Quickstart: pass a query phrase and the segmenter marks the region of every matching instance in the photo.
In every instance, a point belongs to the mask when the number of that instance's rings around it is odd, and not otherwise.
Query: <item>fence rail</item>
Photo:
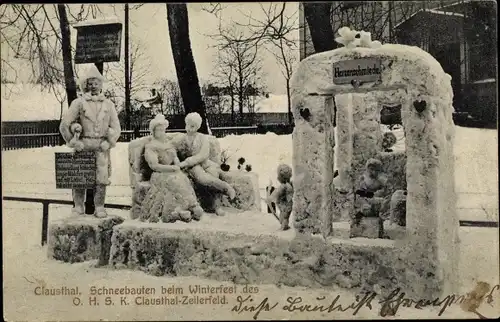
[[[45,245],[47,241],[48,232],[49,212],[49,205],[52,204],[69,205],[73,205],[73,202],[69,200],[47,199],[41,198],[17,197],[13,196],[4,196],[3,200],[9,201],[26,202],[37,203],[41,203],[43,207],[42,212],[42,217],[41,246]],[[471,227],[494,228],[499,228],[499,222],[487,221],[480,221],[460,220],[459,225],[463,227]],[[109,203],[105,204],[106,208],[114,209],[127,210],[131,209],[130,205]]]
[[[2,134],[2,150],[13,150],[31,148],[38,148],[42,147],[63,145],[64,142],[60,133],[31,133],[27,134]],[[259,128],[256,126],[244,126],[242,127],[219,127],[211,128],[212,134],[218,138],[233,134],[235,135],[250,134],[257,134]],[[140,137],[145,136],[149,134],[149,130],[122,130],[119,142],[129,142],[134,139]],[[184,129],[170,129],[166,132],[184,132]]]
[[[289,124],[289,113],[248,113],[231,115],[230,113],[222,113],[220,114],[207,114],[207,119],[210,127],[224,127],[229,126],[234,127],[251,126],[261,124],[265,125],[278,124]],[[39,121],[3,121],[1,131],[2,135],[11,134],[55,133],[59,132],[59,128],[60,120],[41,120]],[[172,127],[179,128],[184,128],[184,115],[165,115]],[[140,130],[147,130],[149,125],[150,118],[145,118],[139,123],[143,123],[139,127]]]

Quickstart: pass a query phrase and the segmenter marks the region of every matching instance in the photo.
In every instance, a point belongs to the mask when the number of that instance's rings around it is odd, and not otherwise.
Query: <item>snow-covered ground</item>
[[[228,297],[231,305],[219,306],[198,305],[160,306],[143,307],[134,305],[124,306],[88,306],[87,293],[91,285],[111,287],[173,285],[177,286],[198,284],[218,286],[222,283],[189,277],[153,277],[134,271],[119,271],[93,268],[90,262],[70,265],[48,260],[46,256],[46,247],[39,246],[41,225],[41,205],[8,201],[3,203],[3,214],[2,218],[4,261],[4,315],[7,320],[146,320],[251,319],[253,314],[231,312],[232,305],[236,304],[235,296]],[[458,195],[458,211],[461,220],[498,220],[498,182],[497,131],[473,129],[456,127],[455,152],[456,170],[455,182]],[[2,152],[2,184],[4,196],[34,196],[44,198],[56,198],[71,199],[69,190],[55,190],[54,165],[54,152],[68,150],[64,147],[45,148]],[[281,136],[267,134],[255,135],[228,136],[220,140],[222,147],[232,156],[228,163],[235,169],[238,157],[244,157],[259,176],[260,189],[264,189],[271,177],[275,183],[275,173],[278,162],[292,163],[292,135]],[[498,230],[491,228],[462,228],[460,230],[461,248],[460,274],[461,293],[469,292],[477,281],[484,281],[494,285],[499,283],[499,255]],[[261,312],[259,319],[303,319],[374,318],[379,305],[374,305],[373,310],[363,309],[354,317],[352,311],[327,313],[311,312],[289,312],[281,309],[289,296],[302,296],[303,303],[320,304],[316,297],[325,296],[331,301],[337,294],[341,296],[339,302],[347,305],[353,301],[353,293],[342,289],[331,291],[259,285],[260,292],[253,297],[256,304],[268,296],[270,302],[279,301],[280,305],[271,312]],[[122,143],[112,153],[113,173],[108,202],[129,204],[130,200],[130,189],[128,185],[127,144]],[[37,282],[34,278],[50,286],[79,286],[85,302],[84,306],[73,306],[71,297],[51,297],[35,296],[33,292]],[[438,308],[420,310],[400,308],[397,318],[421,317],[432,318],[437,317]],[[500,310],[500,294],[497,290],[492,307],[485,303],[477,311],[489,317],[499,316]],[[52,205],[50,209],[50,221],[69,215],[69,206]],[[452,306],[442,317],[477,317],[471,313],[466,313],[457,306]],[[109,213],[127,217],[126,211],[110,210]]]

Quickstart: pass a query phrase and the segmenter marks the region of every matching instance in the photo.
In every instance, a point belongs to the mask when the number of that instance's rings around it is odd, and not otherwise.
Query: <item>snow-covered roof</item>
[[[477,84],[488,83],[492,83],[496,82],[496,79],[494,78],[487,78],[489,79],[485,79],[472,82],[472,84]]]
[[[116,24],[121,24],[122,22],[116,17],[108,17],[110,18],[99,19],[95,19],[87,20],[74,24],[73,25],[74,28],[97,25]]]
[[[424,13],[428,13],[440,15],[449,16],[454,16],[463,18],[464,16],[463,14],[452,12],[443,11],[435,9],[420,9],[414,13],[408,18],[407,19],[400,22],[393,27],[396,29],[403,24],[410,20],[415,16],[418,14]]]
[[[263,98],[256,102],[255,107],[255,111],[258,113],[284,113],[288,112],[288,101],[286,95],[282,95],[270,94],[268,98]]]
[[[453,3],[445,5],[439,7],[439,9],[452,7],[454,6],[466,4],[474,2],[477,2],[477,0],[464,0],[460,1],[454,2]]]

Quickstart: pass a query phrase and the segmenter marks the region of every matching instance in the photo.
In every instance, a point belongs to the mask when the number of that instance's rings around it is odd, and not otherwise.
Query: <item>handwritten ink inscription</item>
[[[57,152],[59,153],[55,153],[55,163],[56,185],[56,189],[91,188],[95,185],[96,179],[96,171],[95,152],[85,152],[63,153]]]
[[[75,63],[79,64],[82,63],[109,62],[120,61],[121,43],[121,24],[115,24],[113,25],[103,25],[80,27],[78,31],[75,58]]]
[[[261,313],[272,311],[276,309],[288,312],[324,312],[328,313],[337,312],[350,312],[354,316],[358,314],[361,309],[365,308],[371,310],[378,308],[380,317],[395,316],[401,307],[412,308],[419,310],[428,307],[439,307],[438,316],[441,316],[451,305],[462,305],[469,302],[474,296],[473,292],[463,295],[450,294],[433,300],[415,299],[408,298],[400,288],[395,288],[387,297],[380,297],[376,292],[369,292],[355,296],[354,300],[346,301],[342,299],[340,295],[334,295],[329,298],[324,296],[320,297],[316,297],[314,301],[308,302],[299,296],[287,298],[285,303],[281,303],[276,301],[271,300],[267,297],[262,300],[256,299],[253,295],[239,296],[236,299],[236,304],[232,306],[231,311],[241,315],[247,312],[253,313],[252,317],[255,321]],[[490,305],[493,301],[495,291],[500,291],[500,285],[496,285],[481,294],[481,303],[484,299],[486,303]]]

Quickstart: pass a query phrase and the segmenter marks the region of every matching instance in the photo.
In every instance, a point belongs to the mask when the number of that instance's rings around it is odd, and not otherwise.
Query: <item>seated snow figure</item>
[[[359,178],[358,188],[355,192],[355,221],[359,221],[363,217],[377,217],[386,211],[388,201],[383,197],[387,178],[381,173],[382,169],[382,164],[380,160],[374,159],[369,159],[366,164],[366,169],[362,176]]]
[[[234,199],[236,195],[234,188],[228,183],[221,179],[221,172],[220,165],[210,159],[210,143],[207,135],[198,132],[202,122],[201,116],[197,113],[189,113],[185,118],[186,130],[186,134],[180,143],[183,147],[179,155],[183,160],[179,165],[181,169],[185,169],[195,183],[204,187],[209,188],[218,192],[227,194],[230,200]],[[225,214],[220,207],[216,207],[215,211],[217,215],[221,216]]]
[[[188,222],[192,219],[199,220],[203,214],[203,210],[197,200],[194,190],[188,177],[179,167],[180,162],[176,154],[175,148],[170,141],[165,132],[168,126],[168,122],[163,115],[159,114],[150,122],[150,131],[153,137],[151,141],[146,144],[144,155],[145,159],[152,171],[150,182],[151,186],[147,192],[143,202],[140,217],[141,221],[149,220],[151,222],[158,222],[160,215],[163,222],[174,222],[178,220]]]
[[[269,205],[272,201],[276,203],[280,212],[279,218],[282,231],[283,230],[289,230],[289,221],[290,215],[292,211],[293,199],[293,187],[291,181],[292,175],[292,171],[291,167],[285,164],[278,165],[277,174],[277,179],[280,183],[280,185],[266,200]]]
[[[223,214],[222,207],[227,207],[237,209],[242,211],[251,210],[260,210],[261,202],[257,174],[252,172],[232,171],[226,172],[220,171],[220,178],[230,184],[236,191],[236,198],[232,200],[228,200],[226,196],[213,189],[207,188],[201,185],[195,183],[193,178],[190,178],[192,186],[193,186],[199,203],[205,212],[210,213],[218,212]],[[153,171],[148,164],[145,158],[145,146],[154,138],[150,135],[130,141],[128,145],[130,185],[132,189],[131,212],[131,219],[140,218],[143,201],[151,186],[151,178]],[[178,158],[182,161],[189,155],[189,150],[185,138],[187,134],[173,132],[164,134],[176,149]],[[206,137],[209,144],[209,158],[220,170],[221,159],[221,151],[220,144],[217,138],[208,134]]]

